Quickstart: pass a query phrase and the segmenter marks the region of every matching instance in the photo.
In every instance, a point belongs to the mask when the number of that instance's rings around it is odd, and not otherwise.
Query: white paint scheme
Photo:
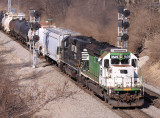
[[[138,74],[138,64],[136,64],[136,67],[133,67],[132,64],[132,59],[136,59],[138,63],[138,60],[136,56],[131,53],[130,54],[129,64],[126,65],[126,63],[124,66],[120,64],[117,65],[119,66],[113,65],[111,64],[110,53],[109,53],[107,54],[102,58],[100,58],[97,60],[101,63],[100,65],[100,69],[99,84],[104,85],[102,86],[107,86],[108,88],[121,87],[126,87],[124,88],[133,87],[142,86],[142,77],[138,76],[139,72]],[[104,60],[105,60],[108,59],[109,61],[109,66],[108,68],[104,67]],[[127,74],[124,74],[120,73],[120,70],[126,70],[127,72]],[[116,50],[118,50],[117,48]],[[114,51],[113,49],[112,51]],[[141,78],[138,78],[139,77]]]
[[[4,30],[8,33],[10,31],[9,26],[10,21],[14,18],[13,17],[12,15],[9,15],[4,21],[3,27],[4,25]]]
[[[134,75],[134,68],[132,66],[128,67],[119,67],[113,66],[111,67],[112,69],[112,76],[111,76],[113,81],[115,81],[110,85],[114,87],[120,86],[118,87],[134,87],[134,80],[135,82]],[[119,72],[122,70],[126,70],[127,72],[127,74],[123,74]]]
[[[4,16],[2,20],[2,27],[4,27],[4,23],[5,21],[8,17],[7,13],[6,15],[5,13]]]

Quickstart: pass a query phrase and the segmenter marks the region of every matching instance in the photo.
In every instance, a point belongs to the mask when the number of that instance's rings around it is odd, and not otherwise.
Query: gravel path
[[[150,85],[146,83],[144,83],[144,87],[145,87],[151,90],[152,91],[153,91],[158,94],[160,95],[160,87]],[[138,64],[141,69],[143,65],[144,67],[144,63],[145,65],[149,59],[149,56],[144,56],[140,58],[139,57],[139,61]]]
[[[72,82],[71,82],[69,77],[65,75],[57,68],[53,65],[53,66],[43,66],[46,65],[45,60],[41,59],[40,59],[38,64],[39,68],[33,69],[32,66],[32,56],[30,52],[29,54],[29,51],[25,49],[19,44],[11,39],[6,35],[1,32],[0,33],[0,50],[4,49],[8,51],[8,53],[7,53],[3,56],[6,60],[5,64],[14,72],[15,76],[11,78],[13,82],[14,81],[18,81],[20,86],[21,86],[26,89],[31,94],[39,96],[34,102],[31,108],[37,107],[41,104],[44,104],[43,105],[40,110],[39,110],[34,114],[34,118],[119,118],[119,116],[113,112],[102,103],[98,102],[96,99],[85,92],[78,87]],[[52,98],[56,98],[57,95],[62,94],[57,92],[63,89],[65,82],[67,83],[66,88],[66,93],[73,93],[72,96],[66,97],[60,97],[57,99],[49,99]],[[41,95],[37,95],[38,92]]]
[[[149,56],[144,56],[140,58],[139,59],[138,65],[141,69],[143,65],[147,63],[146,62],[149,60]]]

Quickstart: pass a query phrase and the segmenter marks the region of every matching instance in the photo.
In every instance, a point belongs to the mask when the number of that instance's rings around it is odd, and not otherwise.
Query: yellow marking
[[[80,71],[81,65],[80,60],[78,60],[78,64],[76,65],[77,67],[77,75],[80,75]]]
[[[60,64],[61,60],[61,54],[59,52],[58,60],[58,64]]]
[[[132,89],[130,88],[126,88],[122,90],[128,91]]]

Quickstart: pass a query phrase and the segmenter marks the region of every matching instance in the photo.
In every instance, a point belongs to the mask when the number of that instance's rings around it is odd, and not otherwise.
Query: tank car
[[[6,13],[5,13],[3,18],[2,19],[2,23],[1,21],[2,25],[1,27],[3,31],[4,29],[4,23],[7,18],[8,18],[8,14]]]
[[[18,20],[19,19],[12,19],[9,24],[10,34],[11,36],[15,36],[14,27],[16,23]]]
[[[0,30],[2,26],[2,20],[4,16],[4,15],[3,11],[0,11]]]
[[[9,16],[5,19],[4,24],[4,31],[6,31],[6,33],[10,33],[10,29],[9,25],[12,20],[17,18],[18,17],[17,14],[16,14],[11,13],[7,15]]]
[[[22,39],[25,43],[29,41],[28,38],[28,32],[30,28],[30,23],[26,21],[23,23],[22,24],[20,27],[19,35],[23,38]]]
[[[27,22],[24,18],[20,20],[19,18],[15,23],[14,27],[14,31],[16,38],[20,40],[24,43],[28,42],[28,32],[30,28],[30,23],[28,22]]]

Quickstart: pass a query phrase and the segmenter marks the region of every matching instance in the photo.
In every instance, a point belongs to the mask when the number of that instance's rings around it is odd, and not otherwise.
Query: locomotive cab
[[[137,62],[138,58],[134,55],[131,53],[127,52],[127,50],[125,49],[112,49],[110,53],[104,53],[99,59],[100,66],[100,70],[99,83],[104,86],[106,87],[108,93],[107,93],[110,98],[110,104],[114,105],[112,106],[117,106],[120,104],[123,106],[141,106],[143,103],[143,94],[142,78],[138,72],[138,66]]]

